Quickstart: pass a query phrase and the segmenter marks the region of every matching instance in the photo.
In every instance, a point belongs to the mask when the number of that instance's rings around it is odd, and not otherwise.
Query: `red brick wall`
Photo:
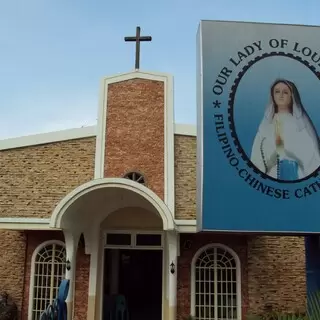
[[[242,311],[243,315],[246,314],[248,303],[248,281],[247,258],[247,240],[246,236],[216,235],[212,233],[200,233],[196,234],[181,234],[180,239],[180,257],[178,257],[178,272],[177,295],[177,319],[181,320],[189,316],[191,311],[191,295],[190,297],[191,289],[191,262],[196,252],[202,247],[210,243],[219,243],[227,246],[236,252],[239,257],[241,265],[242,302]],[[191,247],[188,249],[183,247],[186,240],[191,241]]]
[[[0,293],[7,292],[9,295],[17,305],[19,312],[21,311],[22,302],[23,298],[23,287],[25,269],[26,243],[26,239],[24,231],[0,230]]]
[[[27,242],[26,265],[25,269],[24,286],[24,293],[22,309],[22,320],[27,320],[28,318],[29,299],[30,289],[30,279],[32,256],[35,249],[42,243],[46,241],[53,240],[59,240],[64,242],[64,237],[62,232],[58,231],[30,231],[26,232]],[[87,311],[88,290],[89,276],[89,272],[90,256],[85,254],[83,248],[79,247],[77,254],[77,263],[75,287],[76,292],[75,297],[75,319],[79,320],[86,319]]]
[[[78,248],[77,259],[76,279],[75,282],[75,295],[74,316],[74,320],[86,320],[87,318],[88,295],[89,283],[90,259],[90,255],[86,255],[83,248]]]
[[[105,176],[112,177],[121,177],[129,171],[138,171],[145,175],[147,182],[147,186],[156,193],[163,199],[164,197],[164,86],[163,82],[140,79],[134,79],[109,85],[108,94],[106,141],[105,166]]]

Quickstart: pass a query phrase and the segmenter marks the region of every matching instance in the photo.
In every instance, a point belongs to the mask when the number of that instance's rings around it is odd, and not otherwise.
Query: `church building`
[[[130,320],[186,320],[192,316],[200,320],[245,320],[248,315],[262,313],[270,309],[288,312],[304,311],[306,302],[306,281],[305,240],[303,236],[203,231],[197,229],[197,129],[195,125],[174,123],[174,75],[161,72],[145,71],[139,67],[128,73],[108,75],[101,80],[97,125],[8,139],[0,141],[0,159],[2,166],[0,177],[0,292],[6,292],[18,306],[20,320],[39,320],[43,312],[56,297],[61,279],[70,279],[70,284],[67,299],[68,320],[113,320],[109,313],[112,304],[122,301]]]

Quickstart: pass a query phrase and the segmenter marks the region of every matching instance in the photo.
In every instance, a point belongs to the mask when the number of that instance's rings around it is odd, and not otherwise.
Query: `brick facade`
[[[8,150],[0,151],[0,217],[25,217],[48,218],[51,216],[53,210],[62,198],[75,188],[84,183],[89,181],[93,178],[94,170],[95,138],[80,139]]]
[[[181,234],[180,243],[180,256],[178,260],[178,307],[177,311],[178,319],[183,319],[190,314],[191,272],[191,262],[194,255],[199,249],[209,243],[220,243],[228,246],[238,254],[241,264],[242,300],[243,315],[262,312],[267,305],[272,306],[274,310],[295,312],[294,311],[305,309],[305,297],[306,293],[305,280],[304,239],[300,237],[238,236],[218,235],[206,233],[198,234]],[[29,292],[31,265],[31,257],[37,246],[45,241],[54,239],[63,241],[63,235],[59,232],[35,231],[29,232],[7,231],[1,231],[2,246],[0,248],[1,256],[6,258],[0,265],[0,276],[1,290],[6,291],[12,296],[22,314],[22,319],[28,319]],[[86,319],[90,256],[85,254],[83,247],[78,247],[75,291],[75,319],[80,320]],[[184,246],[187,240],[191,243],[190,249]]]
[[[9,150],[0,151],[2,166],[0,170],[0,217],[26,217],[49,218],[54,208],[63,197],[78,186],[92,179],[94,174],[95,138],[87,138]],[[196,137],[176,135],[175,140],[175,202],[177,219],[195,219],[196,203]],[[163,186],[158,185],[160,180],[163,184],[163,178],[154,175],[163,172],[163,159],[156,161],[162,157],[163,149],[158,147],[159,143],[144,141],[145,149],[149,150],[148,154],[141,153],[142,159],[136,156],[132,156],[129,152],[134,141],[139,141],[140,137],[127,143],[127,162],[116,161],[122,154],[114,144],[114,151],[108,150],[113,153],[110,175],[120,177],[129,170],[138,170],[146,174],[147,184],[160,194],[163,194]],[[148,147],[148,143],[152,143],[152,148],[157,147],[156,151]],[[123,134],[129,135],[130,131],[122,130]],[[108,130],[112,131],[112,124]],[[140,149],[136,147],[138,154]],[[143,164],[145,159],[149,160]],[[163,140],[159,135],[158,139]],[[156,155],[151,154],[155,151]]]
[[[176,219],[196,219],[196,137],[176,135],[174,140],[175,146],[175,215]]]
[[[105,176],[110,177],[123,177],[126,172],[133,171],[137,171],[142,173],[146,178],[147,186],[157,194],[162,200],[164,197],[164,82],[141,79],[134,79],[108,85],[108,97],[106,135],[105,172]]]
[[[182,319],[190,313],[190,263],[195,252],[202,246],[210,242],[219,242],[229,246],[239,255],[242,267],[242,293],[243,313],[258,313],[264,310],[266,305],[270,305],[277,310],[288,311],[303,310],[305,306],[305,296],[306,292],[305,277],[304,239],[300,237],[234,236],[207,234],[181,234],[181,252],[178,269],[178,318]],[[0,198],[3,208],[1,214],[15,216],[26,216],[49,217],[52,210],[60,198],[79,184],[91,179],[93,174],[95,139],[83,139],[79,140],[1,152],[13,167],[1,176],[3,193],[0,193]],[[22,306],[23,319],[27,319],[29,299],[29,290],[31,258],[34,249],[44,241],[55,238],[63,240],[63,235],[56,232],[35,232],[1,231],[0,235],[2,242],[0,249],[0,256],[7,258],[0,265],[0,275],[1,291],[6,290],[14,299],[20,310]],[[182,219],[195,219],[196,207],[196,137],[176,135],[175,140],[176,217]],[[81,247],[78,252],[77,260],[75,306],[75,319],[86,319],[90,256],[85,255]],[[143,171],[139,165],[140,160],[130,164],[129,160],[123,162],[123,167],[113,165],[112,172],[120,176],[127,170],[137,169]],[[13,187],[11,190],[20,191],[19,195],[12,200],[8,195],[10,182]],[[183,248],[184,239],[191,239],[192,247],[187,250]],[[148,158],[150,167],[146,166],[147,178],[153,175],[153,171],[148,171],[152,166],[152,158]],[[11,265],[16,265],[9,277],[7,272]],[[155,191],[162,192],[161,188],[152,182]],[[33,200],[28,207],[26,202],[29,196]],[[20,184],[14,180],[21,176]],[[113,160],[116,164],[116,148]],[[46,157],[57,160],[50,162]],[[35,201],[36,194],[41,201]],[[21,164],[20,170],[15,162]],[[26,248],[26,237],[29,241]],[[34,154],[37,156],[31,161]]]
[[[24,284],[26,256],[26,244],[25,233],[22,231],[12,231],[0,230],[0,277],[0,293],[7,292],[9,295],[17,305],[19,312],[21,311],[22,303],[24,292]]]
[[[275,310],[288,312],[305,311],[306,301],[306,287],[305,254],[304,237],[251,236],[248,241],[248,257],[249,313],[260,313],[269,305]]]
[[[305,306],[305,270],[304,239],[300,237],[277,237],[234,235],[219,235],[211,233],[198,234],[181,234],[180,245],[180,255],[178,259],[178,282],[177,311],[178,319],[182,320],[190,314],[190,294],[191,260],[198,249],[209,243],[220,243],[228,246],[236,252],[241,262],[242,302],[242,314],[262,312],[267,305],[271,305],[275,310],[286,311],[304,310]],[[35,146],[1,151],[2,168],[0,172],[0,217],[26,217],[49,218],[58,202],[73,189],[94,178],[95,138],[86,138]],[[109,84],[108,95],[105,177],[121,177],[129,171],[138,171],[145,175],[147,186],[164,199],[164,82],[138,79]],[[28,313],[31,258],[36,247],[44,241],[54,239],[63,240],[63,232],[33,231],[26,232],[12,231],[0,231],[1,244],[0,249],[0,290],[7,290],[22,311],[22,320],[27,319]],[[196,219],[196,137],[176,135],[174,140],[175,146],[175,219]],[[75,303],[74,320],[85,320],[87,311],[90,256],[84,254],[84,249],[80,247],[78,251],[75,290]],[[184,242],[189,239],[192,247],[184,248]]]

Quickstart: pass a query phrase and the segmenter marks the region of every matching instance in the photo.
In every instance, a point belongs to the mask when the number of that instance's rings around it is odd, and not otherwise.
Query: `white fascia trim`
[[[9,218],[5,217],[7,218],[0,218],[0,231],[1,229],[12,230],[46,230],[53,229],[49,227],[50,221],[50,219],[40,218],[20,218],[22,217],[14,218]]]
[[[180,233],[196,233],[197,231],[197,223],[195,219],[186,220],[176,219],[175,218],[175,223],[177,228],[177,232]]]
[[[194,219],[189,219],[191,220],[187,219],[183,220],[184,219],[175,219],[175,223],[178,225],[183,226],[196,226],[196,220]]]
[[[46,144],[63,141],[72,140],[91,137],[96,137],[96,126],[89,126],[87,127],[77,128],[64,130],[53,132],[24,136],[15,138],[11,138],[0,140],[0,150],[5,150],[24,147]]]
[[[110,83],[114,83],[136,78],[147,79],[154,80],[154,77],[171,77],[171,75],[167,73],[160,72],[154,71],[147,71],[137,70],[135,69],[130,72],[120,73],[109,76],[103,77],[103,79]]]
[[[179,135],[192,136],[196,137],[197,133],[197,128],[195,125],[181,124],[175,124],[175,127],[174,131],[175,135]]]
[[[50,219],[44,218],[25,218],[20,217],[16,218],[0,218],[0,229],[13,230],[51,230],[56,228],[50,227]],[[174,219],[176,225],[178,233],[196,233],[196,220],[186,220]]]

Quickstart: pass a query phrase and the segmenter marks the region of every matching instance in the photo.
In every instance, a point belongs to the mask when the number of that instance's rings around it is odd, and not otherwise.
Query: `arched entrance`
[[[79,236],[84,235],[86,247],[86,253],[90,255],[90,271],[88,297],[87,319],[102,319],[102,311],[106,303],[104,298],[106,291],[102,284],[110,272],[111,268],[115,269],[117,258],[119,267],[119,254],[130,256],[136,269],[139,270],[139,263],[143,264],[148,258],[151,262],[157,254],[150,252],[158,250],[162,255],[158,254],[158,260],[161,265],[162,285],[158,287],[161,291],[161,307],[162,319],[175,319],[176,291],[176,273],[170,273],[170,263],[176,265],[177,253],[177,237],[173,215],[165,204],[156,194],[146,187],[136,182],[121,178],[105,178],[91,181],[77,188],[67,195],[57,206],[52,215],[50,225],[54,228],[62,229],[65,235],[67,254],[67,258],[70,262],[71,268],[67,272],[67,277],[73,282],[75,278],[76,253]],[[74,288],[71,284],[71,289],[67,300],[70,319],[73,307]],[[161,245],[147,247],[146,242],[153,240],[160,235]],[[110,267],[106,266],[108,263],[106,257],[107,249],[110,260]],[[124,238],[130,239],[130,243],[122,243]],[[139,242],[144,241],[145,246],[139,247]],[[149,256],[141,251],[149,249]],[[113,282],[113,289],[119,288],[119,282],[117,288]],[[108,241],[110,234],[113,242]],[[141,297],[142,307],[143,309],[143,297]]]

